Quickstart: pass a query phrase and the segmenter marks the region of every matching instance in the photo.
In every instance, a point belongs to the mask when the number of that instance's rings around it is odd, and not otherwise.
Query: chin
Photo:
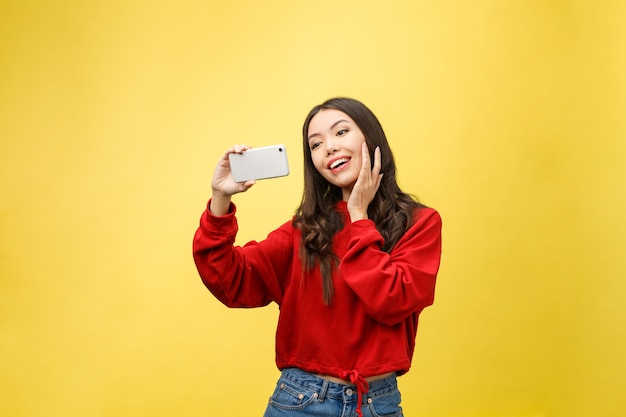
[[[353,178],[345,179],[346,177],[342,175],[343,176],[337,177],[334,176],[330,178],[326,178],[327,181],[331,184],[335,186],[343,189],[344,188],[352,188],[356,182],[358,176],[353,176]]]
[[[356,181],[351,181],[353,182],[347,181],[349,182],[337,182],[332,184],[342,189],[348,189],[351,191]]]

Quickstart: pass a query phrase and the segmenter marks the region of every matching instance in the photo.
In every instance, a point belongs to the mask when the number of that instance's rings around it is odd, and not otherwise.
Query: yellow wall
[[[442,212],[445,244],[436,304],[424,313],[412,372],[400,379],[406,416],[455,417],[619,416],[624,410],[626,329],[624,242],[626,238],[626,3],[620,0],[328,1],[80,1],[4,0],[0,14],[0,416],[260,416],[278,375],[273,363],[273,334],[278,309],[227,310],[204,290],[191,259],[191,239],[210,190],[210,177],[216,161],[229,144],[245,142],[255,146],[281,142],[289,148],[292,176],[263,182],[238,199],[242,241],[259,238],[290,217],[299,201],[301,186],[300,124],[311,106],[333,95],[348,95],[361,99],[378,114],[394,147],[402,186]]]

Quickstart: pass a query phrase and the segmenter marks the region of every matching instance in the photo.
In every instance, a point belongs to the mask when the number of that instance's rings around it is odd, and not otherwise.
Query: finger
[[[229,151],[232,153],[236,153],[240,154],[249,149],[251,149],[251,147],[245,144],[235,144]]]
[[[376,191],[378,190],[382,181],[383,176],[384,174],[382,173],[378,175],[376,185]]]
[[[374,165],[372,171],[373,175],[377,175],[380,173],[381,167],[381,154],[380,147],[376,147],[375,151],[374,152]]]
[[[365,168],[371,168],[369,155],[369,151],[366,143],[364,142],[362,145],[362,167]]]
[[[256,184],[256,181],[254,180],[249,180],[251,181],[246,181],[246,182],[241,184],[242,188],[242,191],[246,191],[254,185]]]

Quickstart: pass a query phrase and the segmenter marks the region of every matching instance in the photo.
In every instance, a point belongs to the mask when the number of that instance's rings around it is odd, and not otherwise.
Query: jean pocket
[[[280,409],[289,411],[302,410],[314,403],[318,396],[318,394],[313,391],[292,383],[284,379],[280,379],[274,392],[270,399],[269,404]]]
[[[403,417],[402,410],[400,405],[401,399],[400,391],[394,390],[383,395],[375,396],[368,398],[368,402],[367,407],[369,408],[370,412],[373,417]]]

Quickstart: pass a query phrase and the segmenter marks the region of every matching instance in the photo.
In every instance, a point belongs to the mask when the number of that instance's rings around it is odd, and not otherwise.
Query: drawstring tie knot
[[[363,394],[367,394],[369,390],[369,384],[367,380],[360,375],[358,371],[353,370],[351,371],[346,371],[341,373],[340,378],[345,380],[349,380],[352,384],[356,386],[357,394],[357,405],[356,412],[359,417],[362,417],[362,402]]]

